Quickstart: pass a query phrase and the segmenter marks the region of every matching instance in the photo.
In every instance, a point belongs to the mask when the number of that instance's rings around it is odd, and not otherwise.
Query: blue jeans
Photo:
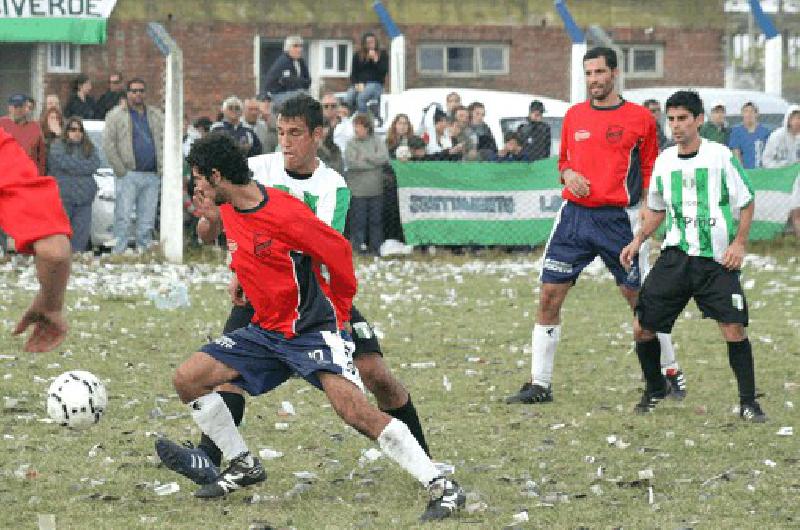
[[[81,252],[86,251],[90,240],[92,217],[92,203],[85,204],[65,203],[64,207],[72,228],[71,248],[73,252]]]
[[[116,179],[116,197],[114,217],[114,234],[116,241],[113,253],[122,253],[127,247],[131,216],[135,207],[136,217],[136,246],[142,250],[147,250],[152,242],[152,235],[160,193],[161,179],[156,173],[148,172],[129,171],[124,177]]]
[[[352,197],[350,205],[350,232],[351,244],[354,251],[360,252],[368,237],[369,244],[368,248],[371,253],[378,254],[384,240],[383,229],[383,197],[378,195],[373,197]]]
[[[348,90],[346,96],[348,103],[351,107],[355,106],[358,112],[368,112],[367,103],[372,100],[377,100],[379,103],[383,90],[383,84],[376,82],[366,82],[363,90],[359,93],[356,92],[355,86],[351,86]]]

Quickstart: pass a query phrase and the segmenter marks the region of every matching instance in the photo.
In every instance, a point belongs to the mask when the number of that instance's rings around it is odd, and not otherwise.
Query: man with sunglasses
[[[136,210],[136,244],[139,251],[146,251],[152,244],[152,235],[160,193],[164,134],[164,116],[160,110],[145,104],[146,84],[141,78],[134,78],[127,83],[127,107],[117,106],[107,116],[103,139],[104,150],[117,178],[114,229],[115,242],[112,252],[118,254],[126,250],[132,212]]]
[[[251,157],[262,154],[262,144],[258,137],[255,130],[242,119],[244,105],[238,97],[234,96],[230,96],[223,101],[221,108],[223,115],[223,120],[212,125],[211,132],[224,132],[233,138],[246,156]]]
[[[98,118],[104,119],[109,112],[118,105],[121,99],[126,96],[122,76],[119,72],[112,72],[109,76],[108,82],[109,86],[108,90],[101,96],[97,103]]]

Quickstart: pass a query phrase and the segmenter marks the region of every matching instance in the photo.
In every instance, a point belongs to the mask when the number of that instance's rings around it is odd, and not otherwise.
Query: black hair
[[[742,111],[747,107],[751,107],[757,114],[759,111],[758,106],[753,102],[752,101],[748,101],[742,105]]]
[[[71,85],[72,92],[77,92],[82,85],[88,81],[89,81],[89,77],[85,74],[80,73],[74,80]]]
[[[611,69],[615,69],[618,67],[617,56],[616,52],[610,48],[601,46],[597,46],[587,51],[583,58],[584,62],[591,59],[595,59],[601,57],[605,59],[606,66],[607,66]]]
[[[504,142],[507,142],[513,140],[519,145],[523,144],[520,134],[514,131],[508,131],[504,136]]]
[[[681,91],[677,91],[668,98],[665,105],[665,109],[676,108],[680,107],[684,108],[692,114],[695,118],[701,114],[704,114],[703,102],[698,93],[690,90],[683,90]]]
[[[241,150],[238,144],[229,134],[220,132],[213,132],[208,135],[193,142],[186,160],[190,168],[197,168],[198,173],[206,178],[210,178],[213,169],[217,169],[222,177],[233,184],[240,185],[248,184],[252,178],[245,155]]]
[[[642,103],[642,106],[647,107],[653,104],[657,104],[660,108],[660,103],[657,99],[651,98],[646,100]]]
[[[138,77],[134,77],[127,82],[126,88],[129,92],[130,91],[132,84],[136,83],[137,84],[141,84],[145,86],[146,88],[146,84],[144,80]]]
[[[202,116],[193,121],[193,125],[196,130],[201,128],[205,130],[205,131],[209,131],[213,124],[211,120],[206,116]]]
[[[310,96],[302,94],[293,97],[285,101],[282,105],[280,111],[279,116],[283,118],[303,118],[310,132],[312,132],[318,127],[323,127],[323,121],[322,106],[317,100]]]

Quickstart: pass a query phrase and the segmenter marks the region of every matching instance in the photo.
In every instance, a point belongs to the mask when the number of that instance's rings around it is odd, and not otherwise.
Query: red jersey
[[[315,331],[339,331],[350,318],[351,307],[357,284],[354,272],[350,244],[342,235],[319,219],[308,206],[283,191],[258,185],[264,196],[262,203],[251,210],[238,210],[228,203],[219,207],[232,259],[231,266],[255,310],[252,322],[266,330],[282,333],[287,338]],[[328,280],[314,273],[323,264],[327,271]]]
[[[23,124],[18,124],[7,116],[0,118],[0,127],[12,136],[34,162],[38,170],[38,174],[44,175],[46,170],[47,152],[47,148],[39,122],[29,121]]]
[[[595,107],[588,101],[571,106],[563,121],[559,162],[559,172],[571,169],[583,175],[590,183],[590,194],[582,198],[577,197],[565,187],[562,193],[564,199],[589,207],[612,206],[626,207],[637,204],[642,197],[642,192],[647,189],[655,160],[658,155],[657,131],[654,118],[647,109],[639,105],[624,101],[616,107]]]
[[[40,176],[35,165],[16,141],[5,131],[0,128],[0,228],[14,238],[17,252],[31,254],[33,242],[48,236],[62,234],[71,237],[72,233],[70,224],[63,207],[56,181],[52,177]]]

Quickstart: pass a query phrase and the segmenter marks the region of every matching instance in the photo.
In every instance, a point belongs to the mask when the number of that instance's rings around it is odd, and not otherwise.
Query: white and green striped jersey
[[[248,164],[255,180],[268,187],[273,187],[288,192],[308,205],[320,219],[338,231],[343,232],[350,199],[350,192],[342,176],[319,160],[317,168],[309,178],[305,179],[292,178],[284,169],[284,159],[282,153],[271,153],[248,158]]]
[[[649,188],[648,207],[653,210],[666,211],[666,235],[662,248],[677,247],[690,255],[711,258],[719,262],[736,234],[733,211],[747,206],[754,198],[753,188],[745,171],[738,160],[726,146],[703,139],[697,154],[690,158],[679,158],[677,145],[662,151],[656,160]]]

